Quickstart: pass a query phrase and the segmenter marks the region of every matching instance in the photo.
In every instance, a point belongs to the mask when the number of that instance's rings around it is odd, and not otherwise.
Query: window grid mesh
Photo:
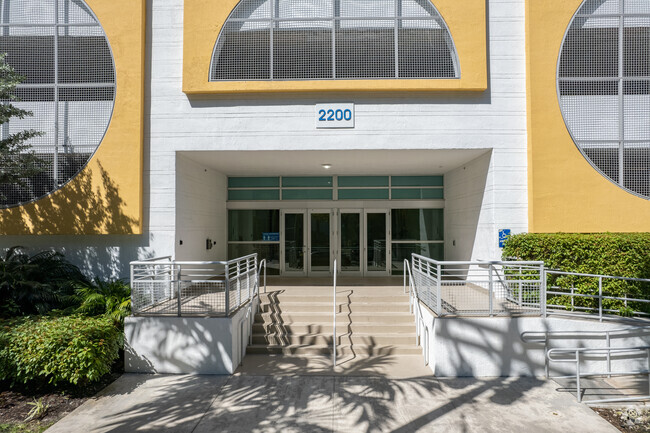
[[[558,65],[558,91],[561,110],[568,128],[576,144],[588,161],[609,179],[631,192],[650,199],[650,3],[646,0],[585,0],[568,29],[563,43]]]
[[[84,167],[97,149],[103,138],[111,118],[115,99],[115,71],[112,53],[104,31],[94,15],[83,0],[0,0],[0,52],[7,53],[5,61],[26,79],[15,88],[18,101],[12,102],[16,107],[33,112],[33,116],[12,120],[0,127],[1,138],[6,139],[12,134],[31,129],[43,134],[28,140],[29,148],[42,162],[42,171],[34,176],[22,179],[22,184],[0,185],[0,208],[10,207],[36,200],[56,190],[66,183]]]
[[[210,71],[210,81],[247,80],[308,80],[396,78],[459,78],[458,61],[450,34],[442,18],[429,0],[242,0],[225,23],[215,46]]]

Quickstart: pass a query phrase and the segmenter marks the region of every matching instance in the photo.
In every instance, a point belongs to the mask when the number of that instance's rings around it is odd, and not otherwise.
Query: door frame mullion
[[[307,236],[307,228],[308,220],[307,209],[280,209],[280,267],[282,275],[297,276],[307,276],[307,266],[308,268],[307,259],[308,259],[307,252],[308,241]],[[296,271],[286,271],[286,246],[285,242],[286,238],[286,214],[303,214],[303,243],[302,247],[303,255],[303,268],[302,272]]]
[[[364,219],[364,212],[363,208],[357,208],[355,209],[338,209],[337,228],[338,237],[337,242],[337,247],[338,253],[337,257],[338,261],[338,268],[342,275],[353,276],[364,276],[364,232],[365,228]],[[359,216],[359,271],[343,271],[341,268],[342,246],[341,242],[342,240],[341,232],[342,224],[341,217],[343,213],[358,214]]]

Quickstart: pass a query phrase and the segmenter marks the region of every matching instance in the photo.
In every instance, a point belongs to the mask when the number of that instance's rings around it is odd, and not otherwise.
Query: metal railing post
[[[541,281],[540,296],[540,306],[543,319],[547,317],[547,292],[546,294],[547,288],[547,275],[546,270],[543,264],[540,267],[540,277]]]
[[[518,285],[519,297],[518,295],[519,302],[519,306],[523,308],[523,295],[522,280],[523,276],[522,272],[522,268],[523,267],[519,266]]]
[[[229,316],[230,310],[230,298],[229,294],[230,290],[229,264],[227,262],[225,265],[225,313],[226,317]]]
[[[489,264],[488,270],[489,268],[489,316],[492,317],[493,315],[493,291],[494,293],[493,286],[493,265]]]
[[[578,349],[576,352],[576,380],[577,394],[577,398],[578,402],[581,402],[581,398],[580,379],[580,352]]]
[[[601,323],[603,319],[602,314],[602,277],[603,276],[599,277],[599,321],[601,321]]]
[[[544,353],[546,354],[545,359],[545,375],[546,379],[549,379],[549,363],[550,361],[548,357],[548,336],[545,337],[544,346]]]
[[[336,324],[337,304],[336,297],[337,275],[337,261],[335,258],[334,263],[333,288],[333,339],[332,343],[333,347],[333,368],[336,367],[337,357],[337,343]]]
[[[650,396],[650,349],[646,349],[647,361],[648,379],[648,393]]]
[[[236,301],[237,303],[236,308],[238,308],[241,304],[241,265],[240,261],[237,261],[236,266],[236,271],[237,297]]]
[[[251,286],[250,282],[251,278],[251,270],[249,265],[249,268],[247,272],[248,278],[247,276],[248,294],[248,299],[250,300],[252,295],[251,292]],[[257,256],[254,257],[256,258],[251,259],[252,261],[252,272],[257,273]],[[257,280],[257,277],[254,278]]]
[[[182,268],[179,264],[178,268],[177,277],[177,313],[178,317],[181,317],[181,310],[182,306],[181,297],[181,286]]]
[[[443,314],[442,309],[442,304],[441,283],[442,276],[441,271],[441,265],[437,263],[437,276],[436,280],[437,284],[437,295],[436,306],[437,310],[436,313],[440,316],[444,315]]]
[[[608,378],[611,378],[611,351],[607,349],[606,361],[607,359],[607,368]],[[608,348],[612,347],[610,345],[610,335],[609,331],[606,331],[606,347]]]

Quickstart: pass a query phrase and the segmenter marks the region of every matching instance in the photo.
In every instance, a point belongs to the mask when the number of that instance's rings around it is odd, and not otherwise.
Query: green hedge
[[[544,261],[547,268],[562,271],[650,279],[650,233],[629,233],[561,234],[519,234],[509,237],[503,250],[503,259],[510,259]],[[603,293],[618,296],[650,298],[650,284],[626,282],[619,280],[605,280],[603,282]],[[598,294],[598,279],[582,277],[566,277],[550,275],[548,285],[557,287],[562,291],[574,287],[577,293]],[[622,302],[605,300],[603,307],[618,311],[622,314],[630,314],[630,308],[626,308]],[[549,298],[549,303],[571,307],[570,298],[563,296]],[[580,299],[576,298],[573,306],[597,307],[597,302],[586,298]],[[636,303],[628,303],[628,307],[638,311],[650,312],[650,304]]]
[[[95,381],[110,371],[113,363],[118,357],[119,345],[121,334],[110,318],[104,317],[95,318],[78,316],[57,317],[59,318],[29,317],[0,323],[0,380],[15,382],[26,382],[44,380],[54,384],[61,382],[75,384]]]

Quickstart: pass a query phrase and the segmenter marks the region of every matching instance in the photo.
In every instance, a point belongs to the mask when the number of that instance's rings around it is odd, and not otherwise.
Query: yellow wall
[[[114,111],[108,130],[98,150],[85,168],[64,187],[44,198],[33,203],[0,211],[0,234],[142,234],[143,109],[144,99],[144,72],[145,0],[86,0],[106,32],[114,56],[116,71],[116,91]]]
[[[528,149],[529,167],[529,232],[625,232],[650,231],[650,201],[626,192],[595,170],[580,152],[570,136],[561,113],[556,88],[557,66],[562,40],[573,16],[582,4],[582,0],[527,0],[526,12],[527,20]]]
[[[354,80],[274,81],[209,82],[209,69],[215,45],[224,22],[240,0],[185,0],[184,9],[184,49],[183,72],[183,91],[188,94],[268,92],[353,91],[419,91],[452,90],[482,91],[487,89],[486,36],[486,0],[432,0],[446,22],[452,36],[459,57],[461,74],[461,79],[394,79]]]

